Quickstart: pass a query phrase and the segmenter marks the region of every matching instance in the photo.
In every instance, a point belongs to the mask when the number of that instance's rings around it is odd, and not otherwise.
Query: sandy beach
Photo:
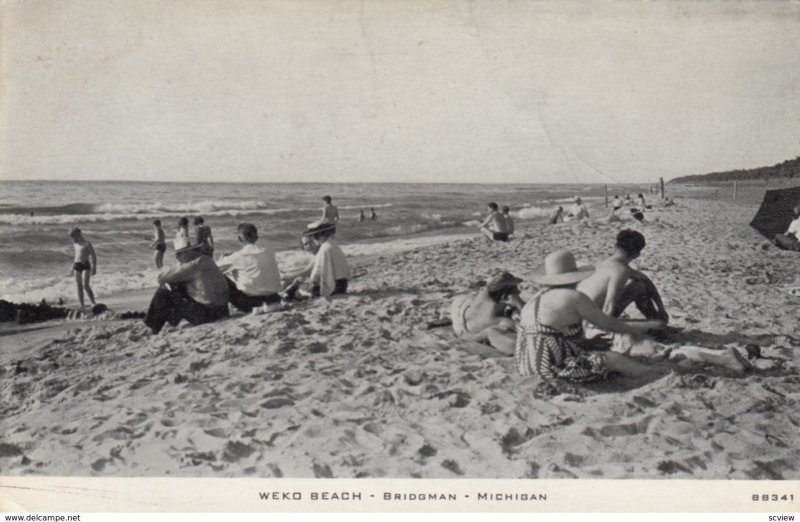
[[[152,337],[139,320],[59,321],[5,332],[0,338],[0,399],[3,429],[0,444],[0,474],[62,476],[495,478],[718,479],[796,479],[800,477],[800,436],[797,309],[797,254],[764,247],[766,240],[747,227],[756,207],[682,198],[676,208],[653,208],[646,224],[589,222],[520,226],[513,242],[491,244],[479,237],[426,238],[355,259],[356,274],[350,295],[306,302],[256,315],[237,315],[217,323],[194,327],[182,325]],[[510,359],[474,342],[456,339],[449,328],[426,328],[427,323],[443,316],[453,295],[477,288],[495,269],[505,269],[525,279],[552,249],[569,248],[580,261],[595,262],[612,253],[614,235],[626,226],[644,232],[648,245],[634,266],[648,274],[660,288],[675,327],[682,329],[671,344],[746,351],[748,344],[760,347],[762,357],[744,374],[675,361],[644,361],[664,368],[662,375],[638,381],[619,377],[585,386],[543,386],[536,377],[518,377]],[[145,290],[107,301],[112,310],[143,309],[149,295]],[[538,289],[526,281],[523,297]]]

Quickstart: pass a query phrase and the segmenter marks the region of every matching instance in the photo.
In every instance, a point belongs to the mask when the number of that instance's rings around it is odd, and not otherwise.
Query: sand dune
[[[800,301],[786,289],[796,285],[797,254],[770,249],[747,226],[752,208],[682,199],[680,207],[653,210],[646,225],[635,224],[647,236],[648,246],[637,263],[661,288],[674,325],[682,329],[673,342],[746,352],[747,345],[758,346],[763,357],[745,374],[707,368],[688,362],[650,361],[664,371],[645,380],[622,379],[582,386],[550,386],[515,374],[510,360],[474,343],[455,339],[447,328],[426,329],[424,324],[442,315],[454,294],[476,287],[497,267],[525,278],[556,247],[570,248],[580,260],[595,261],[610,253],[616,231],[631,224],[594,222],[520,226],[517,239],[507,244],[490,244],[477,237],[397,249],[362,260],[349,296],[303,303],[257,315],[236,316],[216,324],[168,329],[152,337],[138,320],[73,323],[37,345],[14,350],[30,333],[0,337],[5,354],[0,372],[3,435],[0,444],[1,475],[161,476],[226,477],[627,478],[792,479],[800,477],[800,437],[797,307]]]

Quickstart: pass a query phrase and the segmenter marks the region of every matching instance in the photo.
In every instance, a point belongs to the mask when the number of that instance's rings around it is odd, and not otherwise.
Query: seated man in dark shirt
[[[183,318],[194,325],[211,322],[228,316],[228,285],[225,277],[211,258],[201,253],[201,245],[193,245],[176,250],[176,257],[179,264],[160,273],[158,277],[159,288],[154,295],[144,321],[154,334],[158,333],[166,322],[176,326]]]

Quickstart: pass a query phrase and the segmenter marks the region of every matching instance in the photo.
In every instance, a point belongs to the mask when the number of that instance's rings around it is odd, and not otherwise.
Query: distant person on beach
[[[192,245],[177,249],[175,253],[178,265],[160,272],[157,279],[159,286],[152,299],[144,322],[151,330],[153,334],[159,333],[167,321],[175,327],[184,319],[194,325],[215,321],[228,316],[228,286],[226,278],[211,258],[203,253],[200,245]]]
[[[78,298],[81,308],[85,307],[84,296],[84,291],[88,296],[92,304],[96,304],[95,299],[90,283],[91,276],[96,274],[96,270],[97,264],[95,251],[91,243],[84,238],[81,231],[78,227],[74,227],[70,232],[70,236],[73,242],[74,250],[74,261],[71,273],[75,278],[77,289]]]
[[[616,211],[621,209],[623,205],[622,201],[619,196],[620,195],[615,195],[612,202],[612,211]]]
[[[606,331],[635,334],[645,334],[648,330],[664,328],[664,323],[660,321],[648,321],[629,323],[605,314],[589,297],[575,289],[575,285],[592,274],[593,266],[578,266],[572,254],[565,250],[559,250],[547,255],[543,268],[538,269],[532,280],[545,287],[522,308],[515,349],[515,360],[518,371],[523,375],[539,375],[546,379],[560,378],[573,381],[587,381],[605,378],[610,371],[625,373],[640,373],[648,368],[614,352],[601,353],[584,351],[581,347],[583,340],[583,321],[587,321]]]
[[[589,217],[589,213],[587,207],[582,203],[582,199],[579,197],[575,197],[573,206],[568,209],[567,214],[565,221],[588,219]]]
[[[366,218],[365,214],[364,209],[360,209],[359,220],[359,222],[364,222]]]
[[[266,304],[274,304],[280,302],[281,279],[274,251],[264,246],[257,246],[258,234],[256,226],[250,223],[240,223],[237,229],[238,240],[243,245],[241,249],[217,261],[217,265],[226,276],[229,294],[229,302],[240,311],[249,312],[254,308]]]
[[[488,215],[484,220],[479,227],[481,233],[491,241],[501,241],[505,242],[509,240],[509,235],[506,222],[502,215],[498,210],[498,205],[494,201],[487,204]]]
[[[508,272],[502,271],[490,278],[485,287],[475,294],[465,294],[457,296],[453,299],[450,310],[453,329],[458,337],[481,342],[486,342],[498,350],[509,355],[513,353],[516,339],[515,334],[516,323],[512,318],[524,306],[524,302],[520,299],[518,285],[523,281]]]
[[[564,210],[562,206],[558,206],[550,215],[548,223],[552,225],[555,224],[564,222],[564,218],[563,214]]]
[[[330,196],[326,195],[322,199],[324,203],[322,210],[322,217],[319,222],[321,224],[337,224],[339,221],[339,215],[338,208],[332,204],[332,200]]]
[[[633,203],[630,194],[626,194],[624,199],[623,201],[623,205],[625,206],[629,206],[633,205]]]
[[[645,208],[647,208],[647,206],[645,198],[642,193],[639,193],[637,197],[637,203],[640,207]]]
[[[213,258],[214,246],[214,241],[210,227],[204,223],[204,218],[200,216],[196,216],[193,221],[195,229],[195,240],[194,244],[200,245],[202,253]]]
[[[793,220],[792,220],[784,234],[776,234],[773,243],[780,248],[787,250],[800,251],[800,205],[793,208],[792,213]]]
[[[153,221],[154,233],[154,237],[150,244],[150,248],[154,249],[154,260],[157,268],[162,268],[163,264],[163,258],[166,248],[165,234],[162,228],[160,220],[157,219]]]
[[[370,207],[370,220],[377,220],[377,215],[375,211],[374,207]]]
[[[176,232],[176,236],[174,242],[174,246],[175,250],[183,248],[190,245],[189,234],[189,221],[187,217],[181,217],[178,222],[178,227]]]
[[[508,232],[509,236],[513,234],[515,229],[515,225],[513,219],[510,215],[510,208],[507,206],[503,206],[501,210],[502,210],[502,216],[505,221],[505,227]]]
[[[320,224],[309,228],[304,234],[304,248],[315,253],[311,264],[300,271],[287,275],[287,279],[293,279],[292,283],[284,291],[288,299],[293,299],[303,280],[307,277],[311,292],[311,297],[327,297],[347,293],[348,285],[351,274],[350,268],[345,255],[335,240],[335,227],[331,224]]]
[[[668,207],[677,206],[677,205],[673,199],[669,197],[665,197],[664,202],[664,207]]]
[[[656,319],[668,323],[669,317],[659,293],[653,282],[643,273],[630,267],[630,263],[639,257],[646,244],[646,240],[640,232],[627,229],[619,232],[616,237],[615,252],[607,259],[597,264],[594,272],[588,277],[578,283],[577,290],[585,294],[601,308],[604,314],[618,318],[630,304],[633,302],[646,319]]]

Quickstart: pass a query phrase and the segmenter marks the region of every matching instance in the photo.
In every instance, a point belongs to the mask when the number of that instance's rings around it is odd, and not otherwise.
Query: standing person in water
[[[154,237],[149,246],[154,249],[154,261],[157,268],[162,268],[163,264],[163,257],[166,249],[165,234],[161,226],[161,221],[157,219],[153,221],[154,233]]]
[[[377,219],[377,215],[374,209],[374,207],[370,207],[370,218],[371,220],[375,220]]]
[[[366,218],[365,214],[363,209],[360,210],[359,218],[359,222],[364,222]]]
[[[326,194],[322,199],[324,203],[322,210],[322,217],[319,223],[322,224],[331,224],[336,225],[339,221],[339,215],[338,208],[332,204],[332,200],[330,196]]]
[[[175,250],[179,249],[184,248],[190,244],[189,237],[189,222],[187,217],[181,217],[178,222],[178,228],[176,232],[176,236],[174,242]]]
[[[70,236],[73,241],[75,253],[73,268],[72,273],[75,277],[79,302],[81,307],[85,307],[84,298],[84,290],[93,305],[96,304],[93,292],[90,285],[90,279],[92,275],[96,275],[96,255],[91,243],[83,238],[81,230],[75,226],[70,232]]]
[[[214,242],[210,226],[204,224],[204,218],[198,216],[195,217],[193,222],[195,227],[195,244],[201,245],[201,253],[210,257],[213,258],[214,246]]]

